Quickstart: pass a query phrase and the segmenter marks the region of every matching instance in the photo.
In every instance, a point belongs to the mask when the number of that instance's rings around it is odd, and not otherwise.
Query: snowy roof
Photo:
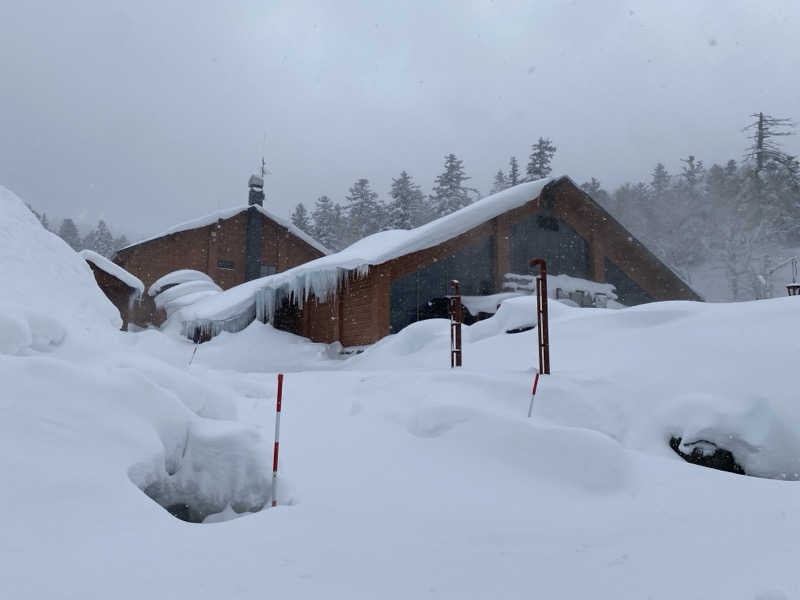
[[[121,281],[128,286],[136,290],[139,297],[143,296],[144,290],[144,283],[137,277],[118,265],[94,251],[85,249],[77,253],[85,260],[91,263],[101,270]]]
[[[200,281],[213,282],[212,278],[203,272],[191,269],[180,269],[166,274],[155,281],[149,288],[148,293],[151,297],[160,293],[163,288],[191,281]]]
[[[411,230],[388,230],[371,235],[334,254],[322,257],[280,273],[246,282],[184,309],[179,316],[185,321],[205,322],[227,320],[252,309],[257,291],[267,289],[284,289],[294,295],[301,304],[311,291],[321,299],[334,293],[341,278],[346,272],[355,270],[365,275],[369,268],[410,253],[432,247],[468,231],[508,211],[521,206],[538,197],[546,184],[561,178],[549,178],[521,184],[482,199],[453,213]]]
[[[175,233],[207,226],[222,220],[230,218],[248,210],[251,206],[238,206],[220,210],[192,220],[177,224],[161,233],[125,246],[123,250]],[[257,205],[251,205],[264,216],[285,228],[291,233],[324,254],[329,254],[331,251],[309,235],[292,224],[289,220],[279,217]]]

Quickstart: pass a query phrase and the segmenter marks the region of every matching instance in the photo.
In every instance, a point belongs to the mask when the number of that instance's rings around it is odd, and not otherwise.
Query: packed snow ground
[[[735,304],[661,303],[615,311],[551,305],[552,375],[541,379],[532,418],[526,418],[535,357],[536,332],[504,333],[536,318],[531,297],[507,299],[495,317],[464,328],[464,368],[450,371],[448,323],[439,319],[417,323],[352,357],[256,322],[239,334],[223,333],[197,350],[188,341],[153,330],[124,334],[82,259],[31,219],[17,198],[0,188],[0,269],[11,282],[0,291],[0,332],[17,336],[0,350],[0,453],[0,501],[4,522],[0,545],[0,597],[17,599],[90,598],[615,598],[711,598],[774,599],[800,597],[795,560],[800,521],[800,482],[775,479],[797,479],[800,419],[792,361],[797,352],[798,298]],[[667,447],[670,436],[699,436],[730,448],[747,471],[764,478],[738,476],[687,464]],[[282,425],[279,506],[250,514],[269,498],[276,371],[286,371]],[[143,493],[142,488],[165,503],[189,502],[212,523],[180,522]]]

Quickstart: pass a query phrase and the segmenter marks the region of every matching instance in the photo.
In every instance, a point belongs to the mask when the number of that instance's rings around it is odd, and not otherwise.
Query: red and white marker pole
[[[532,410],[539,377],[539,373],[537,370],[534,380],[532,390],[531,397],[528,414],[528,418],[530,418],[532,414]]]
[[[278,464],[280,423],[283,379],[283,373],[278,373],[277,397],[275,427],[275,437],[273,463],[272,487],[271,496],[272,494],[271,506],[274,507],[277,505],[277,476]]]

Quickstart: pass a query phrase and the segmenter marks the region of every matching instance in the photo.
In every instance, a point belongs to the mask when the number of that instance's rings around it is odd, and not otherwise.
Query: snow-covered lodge
[[[141,280],[147,288],[165,274],[182,269],[189,269],[205,273],[224,290],[254,279],[281,272],[323,256],[328,252],[322,245],[287,221],[263,209],[263,180],[253,175],[249,183],[249,204],[219,211],[197,219],[177,225],[157,236],[134,243],[118,251],[114,257],[114,262]]]
[[[247,282],[183,309],[174,316],[182,322],[184,333],[192,337],[209,337],[223,330],[238,331],[255,318],[320,342],[340,341],[344,347],[367,345],[423,317],[430,301],[448,294],[448,281],[458,279],[463,295],[486,295],[500,292],[507,273],[527,274],[531,258],[546,258],[549,272],[615,285],[619,302],[629,305],[658,300],[702,300],[698,295],[620,224],[566,176],[522,184],[489,197],[416,229],[385,231],[370,236],[335,254],[324,256],[280,273]]]

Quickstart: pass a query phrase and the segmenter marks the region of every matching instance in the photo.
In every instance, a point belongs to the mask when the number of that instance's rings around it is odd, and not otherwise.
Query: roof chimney
[[[264,183],[263,178],[253,175],[249,179],[248,185],[249,187],[249,205],[256,205],[263,206],[263,202],[265,198],[265,195],[263,191]]]

